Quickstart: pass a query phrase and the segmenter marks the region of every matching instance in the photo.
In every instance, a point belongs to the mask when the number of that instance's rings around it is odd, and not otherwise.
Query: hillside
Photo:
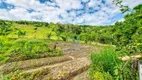
[[[137,60],[136,62],[131,59],[128,61],[124,62],[120,60],[120,57],[126,56],[130,56],[142,53],[142,3],[134,8],[130,14],[125,15],[125,20],[122,22],[117,22],[113,25],[107,26],[97,26],[81,25],[54,23],[39,22],[25,21],[14,21],[0,20],[0,69],[1,75],[0,79],[9,80],[53,80],[78,80],[79,78],[82,80],[90,79],[101,80],[138,80]]]

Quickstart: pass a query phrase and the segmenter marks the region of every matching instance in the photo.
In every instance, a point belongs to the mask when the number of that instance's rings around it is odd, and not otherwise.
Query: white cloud
[[[33,9],[37,9],[45,7],[45,5],[44,4],[40,4],[40,2],[35,0],[19,0],[21,1],[17,0],[6,0],[7,3],[12,4],[17,7],[21,7],[27,9],[32,8]]]
[[[80,0],[56,0],[56,2],[60,7],[60,8],[65,10],[74,9],[79,9],[83,7],[80,2]]]
[[[88,4],[89,7],[95,7],[93,6],[97,5],[95,1],[94,0],[90,0],[90,2]]]
[[[53,22],[58,23],[56,22],[67,23],[81,24],[100,25],[104,25],[114,23],[111,19],[118,14],[122,14],[121,13],[118,7],[115,6],[112,2],[112,0],[106,0],[106,3],[104,4],[103,5],[102,0],[54,0],[56,1],[52,3],[50,2],[41,3],[37,0],[5,0],[5,2],[11,4],[15,6],[15,8],[10,10],[2,9],[0,7],[0,19],[13,20],[23,20],[40,21]],[[142,1],[140,0],[124,0],[123,4],[126,5],[130,6],[130,8],[132,8],[137,5],[141,3],[142,3]],[[89,14],[89,9],[91,7],[94,9],[92,10],[97,10],[99,11]],[[81,4],[81,1],[87,4],[85,8],[82,8],[85,6]],[[119,19],[115,21],[122,21],[125,19],[117,17]],[[33,10],[33,12],[29,13],[28,10]],[[59,18],[59,15],[63,16],[61,17],[63,18]],[[67,10],[72,10],[69,12],[67,12]],[[1,3],[1,0],[0,1]]]
[[[138,5],[138,4],[142,4],[142,0],[123,0],[123,4],[130,7],[131,9]]]
[[[89,2],[89,0],[82,0],[82,2]]]
[[[10,13],[6,10],[4,9],[0,9],[0,19],[9,20],[14,20],[12,19],[16,20],[18,18],[14,17],[16,16]]]

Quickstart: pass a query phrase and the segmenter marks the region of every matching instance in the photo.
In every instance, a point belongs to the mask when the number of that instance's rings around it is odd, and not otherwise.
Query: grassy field
[[[24,38],[28,38],[33,39],[33,38],[42,39],[47,39],[47,34],[51,33],[52,35],[51,39],[57,40],[57,37],[55,32],[51,30],[53,29],[52,28],[44,27],[38,27],[36,31],[35,28],[33,25],[24,25],[14,24],[13,26],[15,27],[12,29],[18,29],[22,31],[26,31],[26,35],[22,37]],[[7,34],[7,38],[18,38],[18,35],[16,34],[16,30],[14,31],[8,35]]]

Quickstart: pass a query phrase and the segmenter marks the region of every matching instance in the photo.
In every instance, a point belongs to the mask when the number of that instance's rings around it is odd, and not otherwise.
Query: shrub
[[[63,53],[59,47],[55,48],[57,49],[49,48],[50,52],[49,50],[49,56],[53,57],[54,56],[62,56],[63,54]]]
[[[12,44],[12,45],[7,52],[10,53],[23,53],[24,49],[24,46],[26,42],[26,40],[19,39],[19,40],[14,41]]]
[[[91,57],[92,65],[91,63],[90,73],[90,77],[93,78],[94,78],[94,75],[97,74],[96,71],[99,72],[104,73],[102,72],[109,73],[112,77],[115,69],[115,65],[116,67],[120,62],[120,60],[119,60],[114,48],[110,47],[105,47],[104,50],[103,50],[98,53],[92,54]]]
[[[118,52],[115,51],[115,48],[109,47],[105,47],[103,50],[98,53],[92,54],[91,57],[92,64],[91,65],[89,74],[91,78],[95,79],[96,80],[120,80],[124,79],[125,80],[139,80],[137,79],[138,77],[138,73],[136,67],[135,69],[133,65],[137,64],[132,62],[134,61],[130,61],[124,62],[120,61],[117,54]],[[119,54],[122,54],[122,52],[119,52]],[[111,78],[112,76],[112,79]]]
[[[113,80],[111,75],[109,73],[105,73],[99,72],[96,71],[94,75],[94,80]]]
[[[32,40],[30,41],[25,44],[25,48],[26,50],[31,52],[32,53],[37,53],[38,54],[43,53],[48,51],[48,45],[45,43],[41,41],[36,40]]]
[[[10,44],[9,42],[11,42],[10,39],[8,43],[8,40],[0,39],[0,64],[5,63],[9,58],[9,57],[5,55],[8,55],[3,53],[5,52],[9,49],[7,48],[12,46]],[[8,45],[9,45],[10,46],[8,46]]]

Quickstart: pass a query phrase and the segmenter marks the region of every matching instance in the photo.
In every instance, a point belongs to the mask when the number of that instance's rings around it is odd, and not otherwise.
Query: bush
[[[109,73],[105,73],[99,72],[96,71],[94,75],[94,80],[113,80],[111,75]]]
[[[8,47],[12,47],[11,46],[10,42],[12,41],[8,40],[0,39],[0,64],[4,63],[10,58],[6,55],[8,54],[3,54],[10,48]]]
[[[98,53],[92,54],[91,57],[92,65],[91,63],[90,73],[90,77],[93,78],[94,78],[94,75],[98,73],[95,72],[100,72],[102,75],[104,72],[110,74],[112,77],[114,72],[114,70],[117,68],[115,68],[120,62],[120,60],[119,60],[114,48],[110,47],[105,47],[104,50],[103,50]]]
[[[26,42],[26,40],[22,40],[21,39],[14,41],[12,44],[12,45],[7,52],[8,53],[23,53],[24,51],[24,46]]]
[[[138,80],[138,74],[137,70],[134,65],[137,63],[133,63],[133,61],[124,62],[120,61],[117,54],[118,52],[115,51],[115,48],[109,47],[105,47],[103,50],[98,53],[92,54],[91,57],[92,64],[91,65],[89,74],[91,78],[93,78],[95,80],[123,80],[121,79],[128,80]],[[121,52],[119,52],[119,55],[123,53]]]
[[[59,47],[55,48],[57,49],[49,48],[50,52],[49,50],[49,56],[53,57],[56,56],[62,56],[63,54],[63,53]]]

